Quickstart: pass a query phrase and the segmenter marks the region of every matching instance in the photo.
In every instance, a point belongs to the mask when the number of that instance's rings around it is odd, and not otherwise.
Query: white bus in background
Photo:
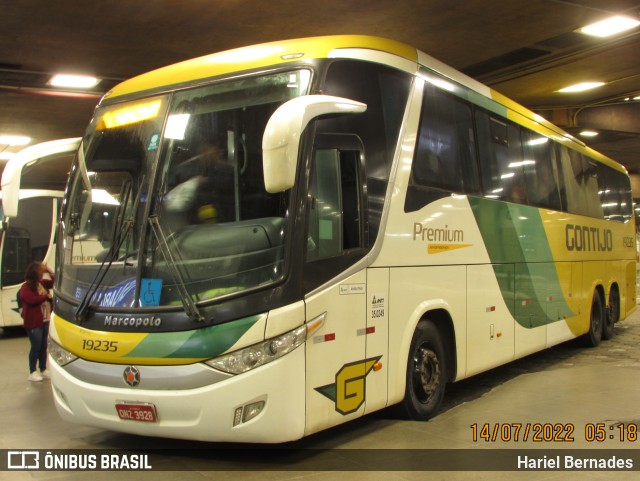
[[[55,234],[60,205],[71,164],[80,143],[80,138],[72,138],[45,142],[25,148],[7,163],[2,174],[2,186],[0,210],[1,219],[0,234],[0,327],[13,327],[23,325],[17,302],[17,293],[23,281],[26,268],[29,263],[36,260],[46,262],[51,268],[55,268]]]

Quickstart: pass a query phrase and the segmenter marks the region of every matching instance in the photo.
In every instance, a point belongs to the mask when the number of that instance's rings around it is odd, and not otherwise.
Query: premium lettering
[[[413,228],[413,240],[415,240],[419,237],[422,241],[437,242],[464,242],[464,230],[457,230],[449,229],[447,225],[443,228],[433,228],[429,227],[425,228],[421,223],[414,223]]]

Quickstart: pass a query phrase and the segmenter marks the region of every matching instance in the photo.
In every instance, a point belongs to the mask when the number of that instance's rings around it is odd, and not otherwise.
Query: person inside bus
[[[171,212],[184,212],[190,224],[198,224],[213,223],[229,221],[234,219],[234,201],[233,192],[234,186],[233,167],[224,156],[221,148],[216,144],[209,142],[203,142],[199,147],[197,155],[182,162],[175,171],[188,178],[181,182],[168,193],[166,197],[167,209]]]
[[[51,290],[53,286],[53,273],[44,262],[34,261],[28,265],[25,274],[25,281],[20,289],[20,298],[22,302],[22,314],[24,326],[30,341],[30,350],[28,356],[30,373],[28,381],[41,381],[45,378],[49,378],[49,372],[47,368],[47,343],[52,302]],[[44,278],[45,274],[49,277]]]

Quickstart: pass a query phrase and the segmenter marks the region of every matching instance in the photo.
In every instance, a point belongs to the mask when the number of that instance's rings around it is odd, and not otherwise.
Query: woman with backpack
[[[41,381],[45,378],[49,378],[49,372],[46,367],[47,359],[47,344],[50,316],[52,308],[52,296],[50,290],[53,286],[53,273],[45,263],[34,261],[27,267],[24,284],[20,288],[20,297],[22,301],[22,315],[24,322],[24,326],[30,340],[29,365],[30,373],[28,381]],[[44,278],[44,274],[48,274],[49,278]]]

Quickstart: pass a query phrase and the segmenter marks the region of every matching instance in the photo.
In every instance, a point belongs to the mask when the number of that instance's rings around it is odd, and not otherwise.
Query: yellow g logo
[[[355,412],[361,407],[365,400],[366,386],[366,377],[381,358],[382,356],[367,359],[344,365],[335,375],[335,383],[316,388],[314,389],[334,402],[336,411],[344,415]]]

